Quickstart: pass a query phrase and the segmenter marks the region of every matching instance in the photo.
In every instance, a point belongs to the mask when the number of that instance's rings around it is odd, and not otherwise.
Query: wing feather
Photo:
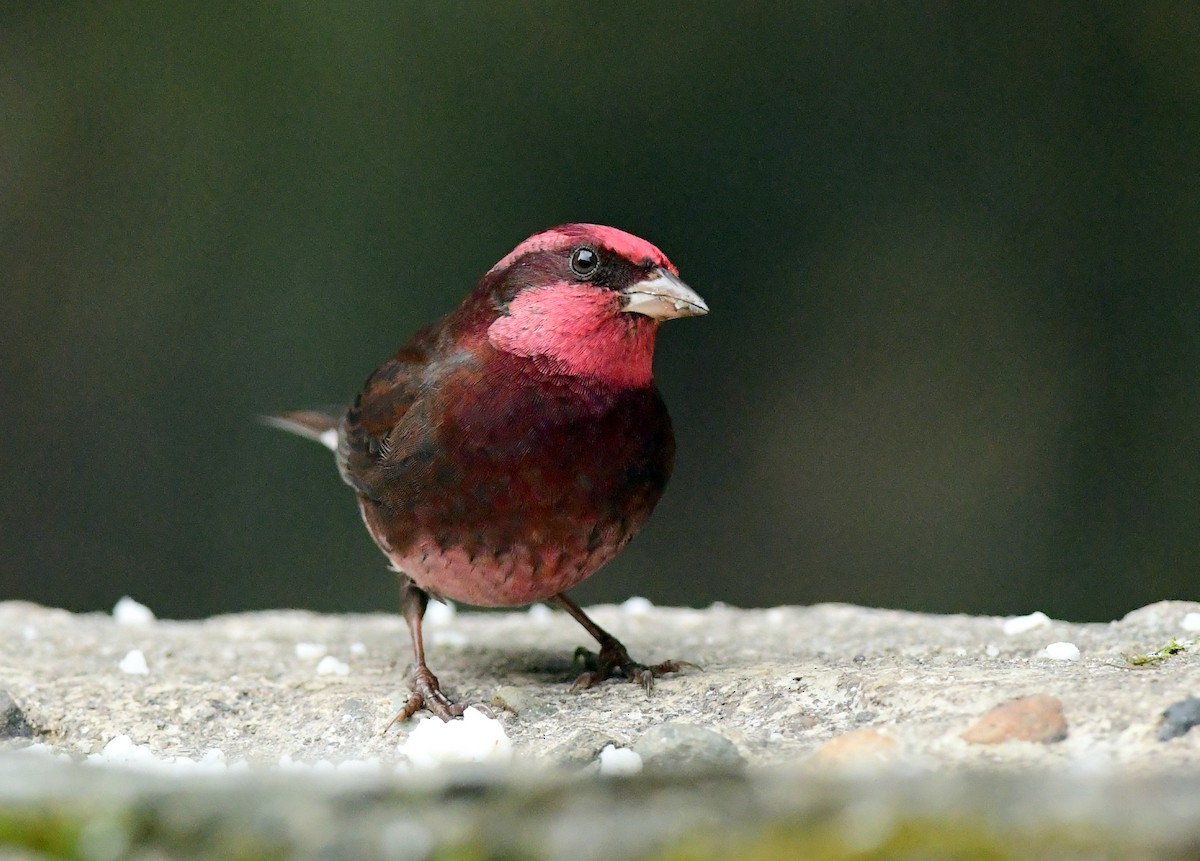
[[[419,484],[421,470],[427,469],[433,457],[436,429],[430,417],[432,400],[447,377],[478,365],[474,355],[464,350],[447,350],[439,344],[436,332],[427,331],[419,334],[400,351],[373,373],[339,425],[338,466],[344,480],[365,496],[377,502],[396,493],[398,488]]]

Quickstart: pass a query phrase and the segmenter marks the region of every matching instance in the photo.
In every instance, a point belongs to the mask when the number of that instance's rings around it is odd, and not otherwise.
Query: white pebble
[[[1200,612],[1190,612],[1184,615],[1181,625],[1182,629],[1189,632],[1200,632]]]
[[[499,721],[490,718],[474,707],[465,709],[462,719],[445,722],[438,718],[424,718],[398,748],[413,768],[431,769],[450,763],[507,762],[512,759],[512,744]]]
[[[122,734],[111,739],[100,752],[91,754],[87,758],[88,763],[138,768],[154,768],[160,765],[161,761],[151,750],[148,746],[135,744],[129,736]]]
[[[324,644],[308,642],[299,642],[295,644],[294,650],[297,657],[303,660],[316,660],[326,655],[327,649]]]
[[[988,657],[992,658],[999,657],[1000,651],[998,647],[992,644],[988,644],[985,649],[985,653]]]
[[[318,675],[335,675],[346,676],[349,672],[349,666],[332,655],[327,655],[320,660],[316,667],[316,671]]]
[[[426,625],[433,626],[446,625],[451,623],[455,619],[456,613],[456,607],[451,603],[434,600],[430,600],[427,607],[423,620]]]
[[[114,605],[112,613],[115,623],[121,625],[130,625],[134,626],[151,624],[156,621],[155,614],[146,606],[127,596],[123,596]]]
[[[1051,620],[1046,614],[1040,611],[1036,611],[1030,614],[1006,619],[1003,624],[1003,632],[1007,635],[1016,635],[1049,625]]]
[[[366,654],[366,647],[364,643],[360,642],[354,642],[349,646],[350,653],[355,656],[361,656]]]
[[[147,662],[143,652],[138,649],[132,649],[121,660],[118,665],[119,670],[127,674],[138,675],[146,675],[149,671]]]
[[[643,597],[637,596],[629,598],[620,605],[622,611],[629,616],[642,616],[647,615],[653,611],[654,607],[651,601]]]
[[[600,774],[608,776],[637,774],[643,770],[643,762],[641,756],[633,750],[628,748],[617,748],[609,744],[599,753],[599,768]]]
[[[244,759],[232,764],[227,763],[224,751],[218,748],[208,749],[198,760],[184,755],[160,757],[147,745],[135,744],[129,736],[122,734],[111,739],[101,751],[90,754],[87,758],[88,764],[131,769],[140,771],[182,775],[197,775],[224,772],[231,769],[248,770],[248,764]]]
[[[544,604],[537,603],[530,606],[528,612],[529,620],[534,624],[543,625],[549,622],[553,616],[553,610]]]
[[[1080,660],[1081,656],[1080,650],[1074,644],[1067,642],[1057,642],[1049,644],[1045,649],[1044,652],[1045,657],[1055,660],[1072,661],[1076,661]]]

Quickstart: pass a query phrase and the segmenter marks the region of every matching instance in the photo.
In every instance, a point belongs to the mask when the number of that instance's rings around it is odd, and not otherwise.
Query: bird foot
[[[577,649],[575,655],[576,660],[582,659],[587,670],[576,678],[571,687],[573,691],[590,688],[609,678],[620,674],[630,681],[640,685],[649,694],[653,689],[656,677],[670,673],[678,672],[685,668],[700,669],[698,665],[689,661],[669,660],[653,665],[646,665],[632,660],[624,646],[614,639],[603,644],[598,655],[583,647]]]
[[[414,667],[408,682],[412,692],[405,705],[388,723],[384,728],[384,734],[395,724],[406,720],[420,710],[425,709],[447,722],[462,715],[466,706],[454,703],[442,692],[438,680],[426,666],[421,665]]]

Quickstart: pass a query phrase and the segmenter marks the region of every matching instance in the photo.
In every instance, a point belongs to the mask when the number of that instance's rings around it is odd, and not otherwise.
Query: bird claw
[[[422,709],[428,710],[446,722],[462,716],[466,706],[453,703],[441,690],[438,680],[426,666],[419,666],[414,668],[409,680],[409,687],[413,690],[405,705],[383,728],[384,734],[395,724],[406,720]]]
[[[618,674],[639,685],[649,694],[653,689],[656,677],[681,671],[686,668],[701,670],[697,664],[687,661],[669,660],[653,665],[645,665],[631,659],[623,645],[619,641],[614,640],[603,644],[598,654],[579,646],[575,653],[575,660],[582,658],[585,666],[589,669],[577,677],[571,686],[572,691],[588,689]]]

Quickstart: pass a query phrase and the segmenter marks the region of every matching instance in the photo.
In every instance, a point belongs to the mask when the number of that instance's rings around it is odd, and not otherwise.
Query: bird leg
[[[401,611],[410,632],[414,653],[414,664],[407,683],[412,691],[405,705],[384,728],[384,733],[395,723],[405,720],[423,708],[429,710],[444,721],[449,721],[463,714],[465,707],[451,702],[444,694],[437,679],[426,665],[423,644],[422,621],[429,599],[428,593],[421,589],[408,577],[401,573]]]
[[[648,693],[653,689],[655,677],[687,668],[699,669],[696,664],[685,661],[670,660],[654,665],[645,665],[632,660],[623,644],[612,635],[600,627],[572,600],[564,592],[553,597],[555,601],[573,617],[600,645],[599,653],[594,655],[581,647],[577,652],[586,655],[590,669],[579,676],[572,685],[573,690],[587,689],[619,673],[630,681],[641,685]]]

